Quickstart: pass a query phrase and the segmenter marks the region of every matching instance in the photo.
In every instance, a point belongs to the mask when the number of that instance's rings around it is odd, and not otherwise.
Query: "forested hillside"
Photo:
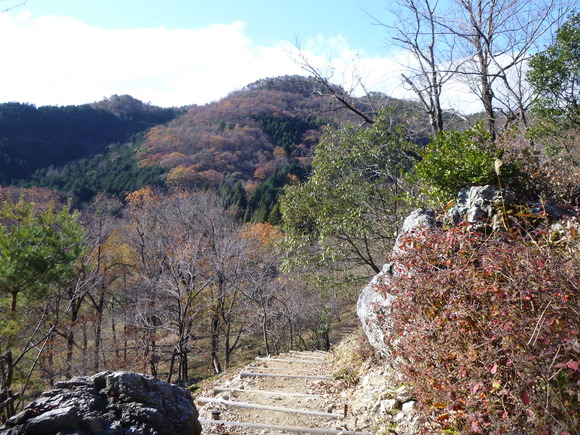
[[[79,106],[56,107],[50,106],[36,107],[32,105],[17,103],[0,104],[0,183],[5,185],[19,179],[29,179],[36,169],[52,167],[59,167],[78,159],[91,156],[104,151],[109,144],[127,142],[136,134],[156,124],[167,122],[180,112],[175,109],[164,109],[144,104],[129,96],[114,96],[98,103]]]
[[[361,123],[357,116],[336,101],[336,95],[345,95],[345,91],[334,85],[325,86],[312,77],[286,76],[260,80],[213,103],[181,109],[162,109],[145,104],[129,96],[115,96],[97,103],[67,107],[38,107],[16,103],[0,105],[2,149],[4,159],[0,160],[0,183],[43,187],[68,193],[83,202],[88,202],[100,191],[123,199],[126,193],[147,186],[194,189],[218,188],[221,196],[240,208],[240,218],[246,220],[279,222],[278,198],[285,184],[304,180],[309,171],[311,153],[326,128],[337,128],[348,122]],[[391,120],[398,123],[417,123],[419,106],[411,102],[390,99],[380,93],[363,98],[348,97],[357,110],[370,115],[381,105],[392,107]],[[424,142],[428,137],[423,132],[414,138]]]

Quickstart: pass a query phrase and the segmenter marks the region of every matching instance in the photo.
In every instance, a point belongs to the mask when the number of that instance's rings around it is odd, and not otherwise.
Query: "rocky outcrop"
[[[379,353],[386,357],[390,357],[390,350],[384,342],[389,329],[388,325],[390,308],[394,297],[387,292],[391,282],[397,278],[396,271],[401,269],[401,265],[397,265],[397,259],[407,248],[402,242],[405,236],[420,228],[434,228],[436,224],[433,211],[419,209],[414,211],[406,218],[392,251],[391,262],[384,265],[382,271],[374,277],[368,285],[362,290],[357,303],[357,313],[370,343]],[[513,201],[513,196],[505,191],[500,191],[497,187],[489,185],[487,186],[475,186],[461,190],[454,204],[447,213],[446,219],[452,225],[456,225],[462,222],[469,224],[474,230],[485,230],[499,226],[499,222],[493,221],[498,209]],[[380,285],[382,291],[377,291]]]
[[[504,231],[506,223],[502,219],[512,213],[519,214],[526,217],[546,218],[548,222],[560,221],[551,226],[552,231],[560,233],[562,238],[577,231],[579,216],[566,216],[562,209],[550,203],[517,205],[514,194],[490,185],[485,186],[475,186],[461,190],[453,206],[448,211],[445,219],[450,225],[467,224],[472,231]],[[434,228],[436,224],[433,211],[420,209],[412,212],[405,220],[400,234],[393,248],[390,263],[385,264],[383,268],[361,292],[357,305],[357,313],[370,343],[383,356],[389,357],[391,352],[384,342],[389,330],[389,313],[392,305],[393,297],[388,291],[389,286],[397,276],[397,270],[402,270],[402,265],[397,264],[397,257],[409,248],[402,243],[404,237],[419,228]]]
[[[380,321],[379,316],[388,315],[392,302],[392,296],[381,292],[377,291],[377,287],[382,283],[391,279],[393,266],[392,263],[388,263],[383,266],[382,271],[374,277],[368,285],[364,288],[359,296],[357,303],[357,314],[370,344],[376,351],[386,357],[390,357],[390,350],[385,343],[385,334]]]
[[[383,288],[387,288],[392,279],[396,279],[396,265],[397,257],[407,248],[401,243],[404,237],[414,231],[423,228],[434,228],[436,224],[433,210],[417,209],[410,214],[405,220],[401,231],[393,249],[392,262],[385,264],[381,272],[374,277],[371,281],[362,291],[357,302],[357,313],[369,342],[373,348],[385,357],[389,357],[391,352],[385,342],[385,331],[389,329],[385,327],[385,322],[388,322],[388,315],[392,304],[393,296],[387,293],[378,290],[379,285]]]
[[[63,433],[79,435],[95,435],[99,434],[118,435],[152,435],[201,434],[201,426],[198,420],[198,413],[191,396],[186,390],[145,375],[128,372],[103,372],[89,377],[76,377],[66,382],[58,382],[54,389],[44,393],[40,398],[27,406],[23,412],[11,418],[0,429],[0,433],[4,435],[29,434],[48,435]]]
[[[492,217],[494,208],[501,206],[505,199],[498,188],[490,185],[484,186],[475,186],[468,188],[462,189],[459,193],[454,205],[448,210],[448,216],[455,225],[463,221],[469,223],[474,223],[486,220]]]
[[[451,224],[467,223],[474,229],[489,228],[495,231],[504,229],[500,217],[503,209],[508,214],[518,210],[524,215],[538,217],[545,217],[551,222],[562,219],[565,212],[553,203],[537,203],[517,204],[514,193],[507,190],[501,190],[495,186],[487,185],[485,186],[474,186],[460,190],[454,205],[447,211],[447,217]]]

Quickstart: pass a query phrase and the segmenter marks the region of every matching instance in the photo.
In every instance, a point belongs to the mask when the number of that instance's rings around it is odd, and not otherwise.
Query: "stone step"
[[[345,415],[331,413],[307,410],[282,407],[277,407],[244,402],[239,402],[222,399],[200,397],[195,400],[201,404],[222,404],[222,405],[235,407],[270,411],[312,416],[330,418],[341,418]]]
[[[372,435],[372,432],[356,431],[352,431],[340,429],[320,428],[313,428],[289,426],[281,426],[262,424],[241,422],[221,420],[214,420],[200,419],[199,421],[204,425],[212,425],[235,426],[243,428],[251,428],[274,431],[297,433],[327,434],[330,435]]]
[[[250,372],[240,372],[240,378],[251,377],[267,377],[290,378],[300,379],[323,380],[332,380],[335,378],[328,376],[306,375],[296,375],[278,374],[272,373]]]
[[[263,357],[256,357],[255,359],[258,361],[265,361],[280,362],[293,363],[316,364],[322,364],[326,361],[318,359],[316,359],[307,360],[307,359],[284,358]]]
[[[288,354],[283,354],[286,355],[297,356],[301,356],[314,359],[325,359],[328,355],[327,351],[323,353],[319,352],[297,351],[290,350]]]
[[[304,397],[317,398],[324,397],[321,395],[300,393],[292,393],[271,391],[259,390],[242,389],[230,388],[224,388],[216,387],[212,390],[216,393],[229,392],[236,392],[252,394],[269,395],[275,396],[296,397]]]
[[[261,370],[270,371],[285,371],[295,373],[307,373],[312,374],[312,370],[302,370],[291,368],[287,368],[271,367],[249,366],[248,365],[247,370],[252,371],[263,371]]]

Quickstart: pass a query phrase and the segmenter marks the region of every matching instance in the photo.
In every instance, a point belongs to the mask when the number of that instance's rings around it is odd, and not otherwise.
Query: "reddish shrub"
[[[401,361],[401,370],[421,404],[420,415],[424,421],[434,422],[449,430],[464,433],[577,433],[580,426],[580,261],[578,248],[571,249],[571,241],[555,243],[546,232],[523,236],[505,235],[491,237],[457,228],[409,235],[405,243],[408,249],[397,257],[398,277],[381,290],[396,296],[389,319],[389,344]]]

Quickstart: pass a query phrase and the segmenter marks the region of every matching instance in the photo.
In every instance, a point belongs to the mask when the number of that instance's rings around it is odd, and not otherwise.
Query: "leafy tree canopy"
[[[408,142],[400,130],[392,127],[388,112],[381,112],[372,125],[365,127],[348,126],[342,129],[329,129],[316,147],[311,177],[304,183],[288,186],[281,200],[281,212],[286,233],[284,243],[291,254],[288,259],[287,266],[306,265],[315,266],[339,263],[355,266],[364,266],[366,275],[379,271],[389,248],[402,214],[400,198],[401,190],[401,177],[413,164],[410,151],[416,146]]]
[[[421,153],[421,159],[415,166],[408,178],[410,182],[416,183],[421,192],[436,202],[445,202],[455,199],[461,189],[475,185],[502,184],[502,187],[509,187],[517,191],[521,188],[521,175],[516,165],[501,162],[503,151],[499,145],[492,140],[492,136],[484,127],[481,122],[463,132],[453,130],[440,133],[434,139]],[[501,178],[497,177],[500,170]]]
[[[52,286],[66,283],[74,277],[76,263],[84,251],[83,241],[85,232],[78,220],[78,213],[71,213],[68,207],[64,207],[57,211],[52,204],[42,210],[35,210],[34,204],[21,200],[15,203],[9,199],[0,206],[0,297],[11,296],[11,310],[13,314],[16,310],[17,295],[23,294],[28,301],[46,295]]]
[[[125,196],[127,192],[135,191],[147,185],[154,185],[159,183],[164,170],[156,166],[140,167],[135,160],[136,148],[133,144],[118,145],[114,144],[109,146],[106,152],[78,160],[60,169],[52,168],[46,168],[37,170],[30,181],[22,184],[40,186],[74,194],[82,201],[90,201],[97,193],[101,192],[121,198]]]
[[[180,111],[147,105],[129,96],[114,96],[98,103],[75,106],[45,106],[37,107],[28,104],[14,103],[0,104],[0,183],[8,183],[18,179],[26,179],[37,169],[52,166],[60,166],[69,162],[103,152],[109,144],[127,142],[132,136],[157,124],[164,123],[175,117]]]
[[[580,127],[580,13],[574,13],[558,31],[554,44],[544,51],[534,56],[530,61],[530,68],[527,77],[538,97],[535,108],[536,112],[550,119],[559,125]]]
[[[544,142],[553,154],[558,154],[564,151],[573,154],[573,149],[578,147],[577,140],[578,132],[580,128],[580,13],[574,13],[562,27],[558,30],[554,44],[532,58],[529,63],[530,69],[527,74],[527,78],[536,94],[537,100],[533,108],[534,113],[538,115],[539,121],[531,130],[531,136]]]

